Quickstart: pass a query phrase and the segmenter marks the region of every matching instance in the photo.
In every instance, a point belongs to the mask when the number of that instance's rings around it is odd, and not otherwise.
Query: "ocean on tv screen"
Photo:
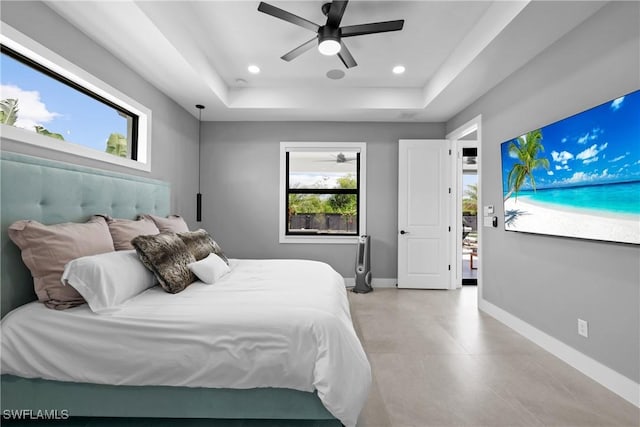
[[[509,230],[628,243],[640,244],[640,91],[636,91],[507,141],[501,145],[503,192],[505,212],[505,228]]]

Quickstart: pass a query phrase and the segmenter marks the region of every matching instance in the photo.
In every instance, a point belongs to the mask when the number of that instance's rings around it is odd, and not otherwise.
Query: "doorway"
[[[451,220],[453,233],[451,240],[452,244],[451,257],[453,263],[452,270],[452,288],[460,288],[464,285],[477,285],[479,299],[482,291],[482,217],[477,214],[482,212],[481,157],[481,116],[478,116],[450,133],[447,137],[451,142],[452,155],[452,166],[451,177],[453,192],[451,202]]]
[[[478,186],[477,159],[477,150],[476,141],[471,142],[461,141],[461,145],[462,165],[460,173],[461,188],[460,195],[457,199],[458,208],[462,214],[462,241],[460,258],[461,260],[461,280],[462,285],[477,285],[478,253]]]

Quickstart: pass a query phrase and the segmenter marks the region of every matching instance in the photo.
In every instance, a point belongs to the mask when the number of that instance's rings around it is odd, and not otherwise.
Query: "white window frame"
[[[339,152],[348,151],[360,153],[360,176],[358,177],[360,189],[358,200],[359,206],[358,229],[361,235],[366,234],[366,178],[367,174],[366,169],[366,142],[280,142],[280,182],[279,215],[278,219],[279,225],[279,243],[291,243],[316,244],[352,244],[357,243],[359,236],[333,236],[324,234],[311,236],[307,235],[302,236],[290,235],[286,235],[286,220],[287,216],[286,207],[286,184],[287,180],[286,159],[286,152],[291,151],[316,151]]]
[[[151,110],[47,48],[3,22],[0,26],[0,43],[83,87],[88,90],[138,116],[137,160],[120,157],[85,146],[41,135],[31,131],[7,125],[0,124],[0,129],[2,138],[83,157],[147,172],[151,172],[151,138],[152,116]]]

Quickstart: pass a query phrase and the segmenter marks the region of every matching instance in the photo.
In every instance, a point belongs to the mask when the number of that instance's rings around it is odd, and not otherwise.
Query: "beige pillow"
[[[141,218],[137,220],[133,220],[112,218],[108,216],[99,215],[97,216],[102,216],[106,219],[113,242],[116,251],[123,250],[130,250],[134,249],[131,243],[132,239],[140,235],[157,235],[160,231],[153,221],[147,218]]]
[[[153,215],[149,214],[139,215],[139,218],[144,218],[152,220],[160,231],[161,232],[172,232],[177,233],[186,232],[190,231],[186,223],[182,217],[178,215],[171,215],[166,218]]]
[[[85,301],[75,289],[61,284],[61,277],[66,264],[72,260],[83,256],[94,255],[114,251],[113,241],[105,219],[101,217],[94,217],[85,223],[65,223],[53,225],[44,225],[36,221],[28,220],[17,221],[10,226],[8,230],[9,237],[21,250],[22,259],[31,272],[34,279],[34,288],[39,301],[43,302],[47,307],[57,309],[64,309],[83,304]]]

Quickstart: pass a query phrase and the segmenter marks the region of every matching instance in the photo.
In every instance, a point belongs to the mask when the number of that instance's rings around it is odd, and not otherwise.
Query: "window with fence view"
[[[320,235],[355,236],[359,235],[360,151],[286,151],[286,234],[291,235]]]

